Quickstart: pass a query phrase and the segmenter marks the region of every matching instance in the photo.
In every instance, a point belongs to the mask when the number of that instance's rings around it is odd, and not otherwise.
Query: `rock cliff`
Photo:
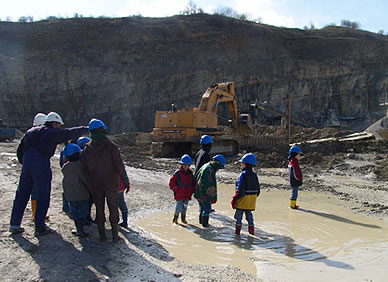
[[[382,117],[387,109],[379,107],[379,100],[384,99],[388,88],[388,37],[368,32],[337,27],[309,31],[281,28],[212,15],[202,14],[164,18],[150,18],[136,17],[112,19],[92,18],[62,19],[29,23],[0,22],[0,118],[10,125],[22,129],[28,128],[37,112],[56,111],[61,114],[68,126],[87,123],[92,116],[105,120],[112,133],[127,131],[150,131],[153,126],[155,110],[167,110],[173,102],[180,108],[197,106],[204,90],[213,82],[235,81],[239,107],[248,112],[250,103],[266,103],[276,110],[284,110],[284,99],[286,92],[292,95],[292,116],[320,125],[328,121],[329,111],[334,112],[343,124],[352,127],[365,127]]]

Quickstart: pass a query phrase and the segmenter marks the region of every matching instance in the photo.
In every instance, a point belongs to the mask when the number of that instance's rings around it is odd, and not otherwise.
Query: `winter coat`
[[[30,128],[23,136],[19,145],[17,149],[17,156],[20,163],[24,162],[23,161],[23,156],[25,152],[31,148],[33,148],[46,158],[49,159],[54,155],[56,148],[58,144],[66,142],[68,140],[75,139],[86,133],[88,127],[84,126],[69,128],[56,128],[48,127],[45,125]]]
[[[170,179],[169,184],[170,189],[174,192],[174,199],[177,200],[191,200],[191,197],[195,190],[195,188],[196,182],[193,174],[191,170],[189,168],[186,172],[181,166],[178,170],[176,170]]]
[[[256,174],[251,167],[247,167],[243,169],[240,175],[237,179],[236,184],[236,191],[233,200],[235,202],[234,207],[236,209],[251,210],[255,210],[256,204],[256,199],[258,195],[259,197],[260,191],[260,187],[258,179]]]
[[[201,148],[197,153],[195,157],[195,168],[194,173],[197,173],[203,165],[211,161],[210,155],[208,151],[203,148]]]
[[[302,173],[300,168],[298,159],[294,158],[296,157],[291,157],[288,166],[289,174],[289,178],[290,186],[293,187],[298,187],[302,185],[303,183]]]
[[[82,171],[80,160],[77,161],[70,161],[64,164],[62,168],[63,177],[63,181],[62,181],[65,198],[69,201],[78,201],[85,200],[89,199],[89,193],[88,188],[86,182],[86,178]]]
[[[105,136],[94,139],[92,135],[92,141],[87,144],[80,156],[82,167],[87,177],[88,188],[93,192],[97,192],[118,191],[119,190],[120,176],[124,168],[124,165],[122,161],[118,147],[107,138]]]
[[[197,200],[204,204],[209,204],[216,203],[217,199],[217,194],[216,171],[222,168],[222,165],[217,161],[211,161],[206,164],[202,166],[198,172],[195,175],[197,182],[195,191],[194,196]]]

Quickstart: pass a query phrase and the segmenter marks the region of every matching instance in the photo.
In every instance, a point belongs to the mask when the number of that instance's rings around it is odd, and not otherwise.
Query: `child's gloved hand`
[[[232,197],[231,204],[231,205],[234,210],[235,206],[234,208],[235,203],[235,199],[233,198]]]
[[[238,194],[239,191],[237,190],[236,189],[235,193],[232,198],[231,204],[233,209],[236,208],[234,207],[236,202],[236,198]]]
[[[130,191],[130,184],[128,183],[129,184],[125,186],[126,191],[124,192],[127,193]]]

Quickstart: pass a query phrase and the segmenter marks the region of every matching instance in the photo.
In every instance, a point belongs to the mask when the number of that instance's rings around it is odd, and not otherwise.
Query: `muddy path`
[[[86,240],[72,236],[73,222],[62,212],[61,191],[62,176],[58,164],[58,159],[55,155],[52,160],[53,175],[49,225],[56,231],[54,234],[39,238],[34,237],[30,206],[26,210],[22,225],[26,230],[23,234],[10,236],[8,227],[12,204],[19,177],[21,167],[17,162],[15,153],[18,142],[0,143],[0,197],[3,203],[0,208],[0,240],[3,246],[0,251],[0,273],[4,281],[27,280],[62,280],[73,281],[106,280],[121,281],[132,280],[155,281],[254,281],[258,280],[255,276],[230,265],[204,265],[199,263],[189,264],[173,256],[147,232],[137,226],[134,221],[161,211],[171,211],[174,206],[174,200],[168,188],[168,179],[177,166],[177,159],[155,159],[150,156],[146,147],[121,147],[121,151],[132,186],[126,200],[129,210],[129,230],[121,229],[120,236],[122,240],[115,244],[109,241],[110,235],[108,223],[108,243],[99,243],[96,226],[86,227],[90,235]],[[313,167],[301,161],[301,167],[305,169],[305,183],[299,197],[303,197],[303,190],[331,194],[349,203],[353,213],[364,213],[384,220],[388,219],[388,187],[383,180],[379,180],[375,170],[384,155],[355,153],[350,156],[338,155],[329,168]],[[270,168],[258,167],[257,171],[263,190],[277,189],[288,190],[286,168]],[[216,175],[220,183],[233,184],[238,174],[238,164],[234,164],[235,159],[230,159],[227,168]]]

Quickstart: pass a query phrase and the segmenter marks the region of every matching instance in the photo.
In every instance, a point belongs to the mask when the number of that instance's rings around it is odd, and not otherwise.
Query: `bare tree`
[[[242,20],[251,20],[251,19],[247,14],[243,13],[241,14],[239,13],[235,10],[229,7],[218,7],[215,11],[214,9],[214,14],[219,15],[226,16],[224,17],[229,17]],[[253,21],[261,23],[262,18],[261,20],[260,16],[257,20],[253,20]],[[260,21],[257,21],[258,20]]]
[[[23,16],[21,17],[19,17],[18,22],[23,23],[27,22],[27,18]]]
[[[203,9],[198,7],[197,6],[194,2],[190,0],[187,5],[184,9],[185,10],[180,11],[180,14],[183,15],[189,15],[203,13]]]
[[[341,20],[341,26],[350,28],[354,29],[358,29],[362,26],[357,22],[353,22],[349,20],[343,19],[345,20]]]

